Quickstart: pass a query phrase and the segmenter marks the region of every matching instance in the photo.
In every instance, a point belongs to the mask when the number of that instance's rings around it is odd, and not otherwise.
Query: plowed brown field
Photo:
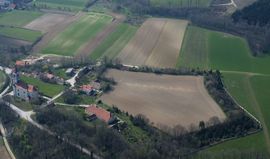
[[[216,116],[221,119],[225,119],[225,115],[221,109],[209,95],[203,84],[203,77],[195,76],[181,76],[161,75],[142,73],[129,72],[116,70],[109,70],[106,75],[108,77],[112,77],[117,83],[113,91],[102,96],[101,100],[107,104],[116,106],[122,110],[126,111],[134,115],[141,114],[145,115],[156,125],[160,125],[174,126],[179,124],[187,127],[193,123],[197,125],[201,121],[208,121],[211,117]]]
[[[186,28],[188,21],[184,20],[177,20],[161,18],[151,18],[144,22],[143,24],[137,32],[133,38],[128,44],[121,52],[118,57],[123,64],[134,65],[146,65],[155,67],[172,68],[176,66],[177,60],[181,47]]]

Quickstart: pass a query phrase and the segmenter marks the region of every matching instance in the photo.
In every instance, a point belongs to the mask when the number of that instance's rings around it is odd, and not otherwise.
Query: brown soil
[[[216,116],[222,120],[225,119],[225,115],[221,109],[209,95],[203,84],[203,77],[195,76],[179,76],[161,75],[142,73],[127,72],[116,70],[109,70],[106,75],[108,77],[113,77],[117,84],[112,92],[102,95],[101,100],[107,104],[116,106],[122,110],[127,111],[133,115],[142,114],[146,115],[156,125],[161,125],[174,126],[179,124],[186,127],[193,123],[197,125],[201,121],[208,121],[211,117]]]
[[[177,61],[181,47],[185,32],[188,21],[182,20],[177,20],[161,18],[152,18],[144,22],[134,37],[121,52],[118,57],[122,63],[130,65],[146,65],[156,67],[170,68],[176,66]]]

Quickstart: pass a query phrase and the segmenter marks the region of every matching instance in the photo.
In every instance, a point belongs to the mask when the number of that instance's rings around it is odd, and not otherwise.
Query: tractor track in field
[[[125,16],[113,13],[110,13],[110,14],[113,18],[112,22],[109,24],[100,32],[92,39],[90,40],[79,48],[77,52],[75,57],[85,57],[87,58],[110,34],[116,30],[117,26],[125,20]]]
[[[256,113],[258,116],[259,120],[260,120],[263,127],[263,132],[266,140],[266,144],[268,148],[267,147],[269,154],[270,152],[270,137],[269,135],[267,126],[264,119],[262,111],[258,102],[254,93],[254,88],[253,90],[252,86],[250,82],[250,78],[251,80],[252,75],[249,75],[247,81],[247,86],[250,91],[249,90],[252,100],[253,102],[254,100],[254,109]]]

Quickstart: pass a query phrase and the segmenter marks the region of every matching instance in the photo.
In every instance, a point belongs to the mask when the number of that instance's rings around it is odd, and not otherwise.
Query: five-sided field
[[[170,68],[176,66],[177,60],[182,43],[188,21],[182,20],[178,20],[158,18],[152,18],[145,21],[135,35],[121,52],[118,57],[123,64],[134,65],[146,65],[156,67]]]
[[[114,105],[124,111],[126,111],[134,115],[139,114],[143,114],[157,125],[163,125],[174,126],[178,124],[185,126],[188,126],[193,123],[197,125],[201,121],[208,121],[211,117],[218,116],[221,120],[226,117],[221,109],[208,94],[207,90],[204,88],[203,77],[195,76],[180,76],[160,75],[145,73],[139,73],[114,70],[109,70],[106,75],[108,77],[112,77],[117,83],[113,91],[107,94],[104,94],[100,99],[107,104]]]

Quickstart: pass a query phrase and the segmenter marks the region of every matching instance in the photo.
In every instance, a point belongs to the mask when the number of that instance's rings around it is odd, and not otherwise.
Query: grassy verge
[[[123,49],[128,42],[133,36],[138,28],[131,26],[127,24],[120,24],[116,30],[116,31],[110,34],[102,43],[102,44],[93,51],[90,56],[91,59],[95,60],[102,57],[106,57],[105,56],[111,59],[117,56],[119,52]]]
[[[21,76],[21,80],[29,84],[31,84],[37,87],[39,92],[45,95],[45,96],[52,97],[58,94],[62,91],[64,90],[64,86],[63,85],[59,85],[55,84],[46,83],[38,79],[30,77],[25,76]]]

